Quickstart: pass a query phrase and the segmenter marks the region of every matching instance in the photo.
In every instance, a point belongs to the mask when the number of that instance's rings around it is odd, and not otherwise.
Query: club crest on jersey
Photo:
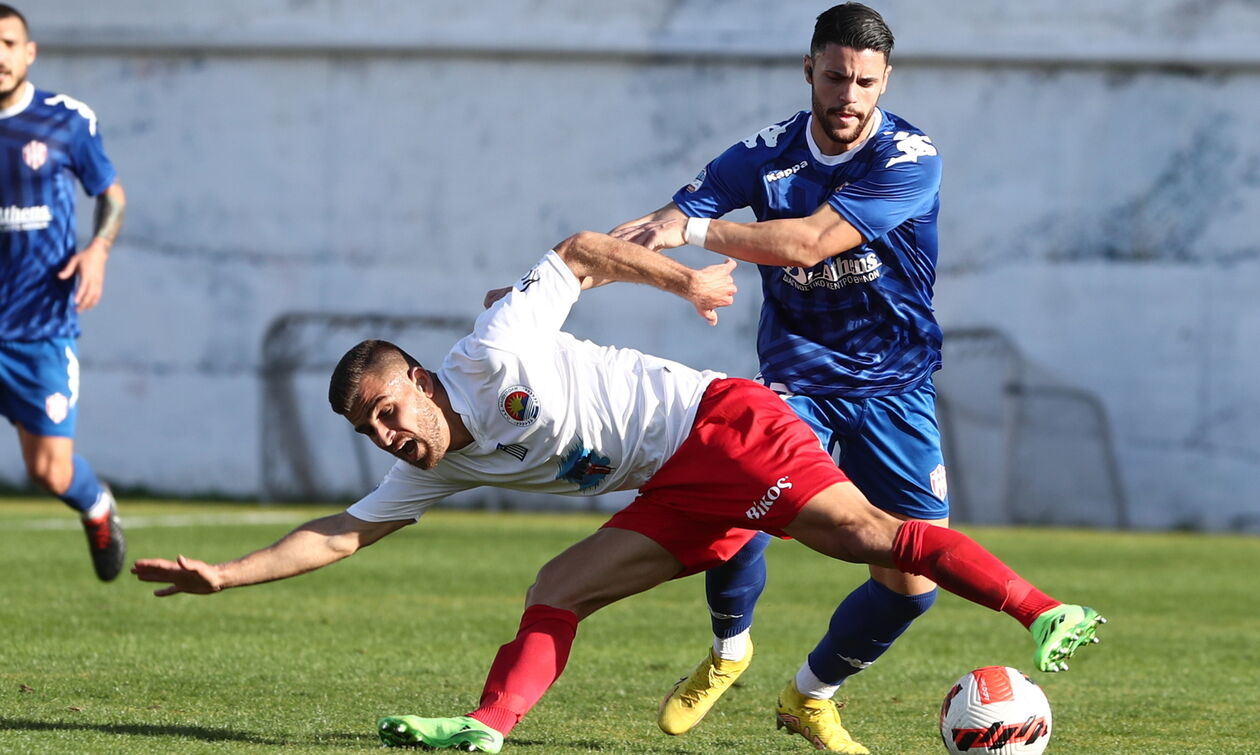
[[[516,385],[508,388],[501,392],[498,398],[498,407],[502,416],[511,424],[524,427],[533,424],[539,414],[539,407],[533,392],[528,386]]]
[[[598,487],[616,467],[610,466],[610,458],[585,447],[583,441],[577,437],[566,449],[559,461],[559,470],[555,479],[568,481],[577,484],[579,491],[585,491]]]
[[[62,422],[68,417],[70,405],[70,401],[68,397],[58,391],[46,397],[45,402],[45,408],[46,414],[51,421],[57,424]]]
[[[48,148],[45,143],[37,140],[32,140],[25,145],[22,150],[22,156],[25,163],[31,170],[37,171],[47,162],[48,154]]]
[[[930,473],[929,478],[930,483],[933,494],[939,499],[943,501],[947,498],[948,492],[946,469],[943,464],[938,464],[934,470]]]

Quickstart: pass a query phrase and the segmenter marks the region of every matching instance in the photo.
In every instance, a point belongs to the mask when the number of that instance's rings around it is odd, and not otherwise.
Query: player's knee
[[[850,562],[886,566],[892,566],[891,549],[900,521],[873,506],[850,484],[832,486],[809,502],[786,532],[827,555]]]
[[[583,618],[601,606],[597,604],[592,606],[595,597],[589,589],[571,575],[566,575],[562,570],[549,569],[550,564],[544,566],[527,592],[526,599],[526,606],[539,604],[570,611]]]
[[[61,496],[69,487],[73,478],[73,466],[68,464],[58,464],[54,459],[37,458],[30,461],[27,466],[27,472],[30,479],[37,485],[54,495]]]

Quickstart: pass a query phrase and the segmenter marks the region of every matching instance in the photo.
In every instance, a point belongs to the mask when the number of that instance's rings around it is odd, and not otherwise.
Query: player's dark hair
[[[881,15],[870,7],[856,2],[847,2],[828,9],[818,16],[810,46],[810,56],[817,56],[829,43],[858,50],[872,50],[883,53],[887,62],[894,45],[894,37]]]
[[[29,26],[23,14],[11,5],[0,3],[0,19],[7,18],[17,18],[21,23],[25,31],[29,38]]]
[[[365,374],[373,373],[390,366],[404,366],[408,369],[421,366],[418,360],[393,343],[377,339],[369,339],[361,342],[352,348],[340,359],[331,376],[329,388],[329,399],[333,412],[347,416],[359,396],[361,380]]]

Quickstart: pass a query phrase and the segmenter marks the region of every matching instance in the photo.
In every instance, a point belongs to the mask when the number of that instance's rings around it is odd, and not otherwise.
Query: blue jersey
[[[941,168],[936,148],[922,132],[896,115],[877,109],[871,117],[879,119],[866,143],[837,157],[821,154],[809,133],[810,111],[803,111],[736,144],[709,163],[694,181],[677,192],[672,200],[690,217],[718,217],[741,207],[750,207],[758,220],[807,217],[828,202],[869,241],[808,268],[760,266],[764,299],[758,331],[758,349],[762,379],[794,393],[858,398],[902,393],[923,384],[940,365],[941,331],[933,316],[932,295],[937,257],[937,222]]]
[[[115,170],[105,155],[95,114],[87,105],[64,95],[38,90],[28,84],[25,99],[0,113],[0,342],[78,336],[78,320],[73,301],[75,279],[61,281],[56,276],[76,251],[75,178],[91,196],[99,195],[115,181]]]

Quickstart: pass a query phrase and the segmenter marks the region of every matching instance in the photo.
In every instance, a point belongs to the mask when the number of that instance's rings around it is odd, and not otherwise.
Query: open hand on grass
[[[141,581],[148,582],[170,583],[168,586],[154,591],[154,596],[163,597],[178,593],[209,594],[220,591],[222,586],[217,567],[202,561],[192,559],[179,555],[176,561],[161,559],[143,559],[136,561],[131,570]]]

